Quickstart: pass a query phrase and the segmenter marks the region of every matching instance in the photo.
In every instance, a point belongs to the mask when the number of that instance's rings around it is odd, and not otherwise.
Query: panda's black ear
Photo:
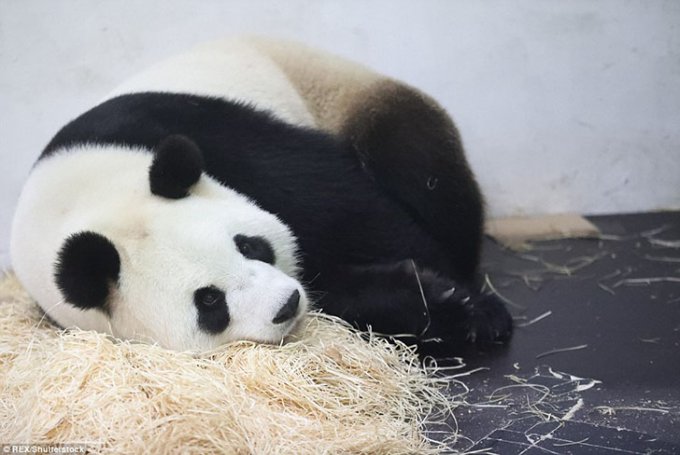
[[[194,142],[185,136],[181,135],[170,135],[157,145],[154,151],[154,158],[149,171],[150,189],[153,194],[166,198],[179,199],[187,196],[189,188],[199,180],[204,165],[202,152]]]
[[[118,281],[120,270],[120,257],[114,245],[106,237],[93,232],[85,231],[70,236],[64,243],[58,254],[55,273],[56,282],[67,302],[81,309],[90,309],[97,308],[107,312],[106,302],[110,291],[110,286]]]

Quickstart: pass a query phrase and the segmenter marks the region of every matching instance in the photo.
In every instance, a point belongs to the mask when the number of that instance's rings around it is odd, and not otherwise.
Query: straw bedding
[[[7,275],[0,280],[0,443],[87,443],[91,451],[105,453],[296,453],[428,453],[440,450],[424,436],[423,420],[450,405],[440,391],[440,383],[426,374],[412,351],[379,338],[355,332],[336,319],[321,315],[308,317],[296,338],[282,346],[265,346],[241,341],[201,355],[173,352],[152,345],[124,342],[90,331],[58,330],[45,320],[13,276]]]

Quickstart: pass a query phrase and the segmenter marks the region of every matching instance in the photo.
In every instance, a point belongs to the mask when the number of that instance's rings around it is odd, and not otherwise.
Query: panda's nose
[[[295,290],[290,296],[286,302],[281,308],[276,315],[272,321],[275,324],[279,324],[289,320],[295,316],[297,312],[299,306],[300,294],[298,290]]]

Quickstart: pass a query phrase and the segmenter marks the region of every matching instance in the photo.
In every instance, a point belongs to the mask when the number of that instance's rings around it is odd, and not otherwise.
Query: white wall
[[[441,101],[456,119],[493,215],[575,211],[585,213],[625,212],[680,207],[680,0],[510,0],[506,1],[304,0],[271,1],[255,0],[156,0],[136,1],[76,0],[0,0],[0,265],[8,264],[7,247],[11,214],[22,183],[37,154],[62,124],[85,110],[122,79],[154,61],[202,41],[231,34],[251,33],[297,39],[360,61],[421,88]]]

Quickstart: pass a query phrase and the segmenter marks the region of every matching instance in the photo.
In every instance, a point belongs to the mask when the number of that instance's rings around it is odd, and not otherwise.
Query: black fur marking
[[[276,259],[275,254],[271,245],[267,240],[259,236],[248,236],[239,234],[234,237],[234,241],[241,254],[246,258],[260,261],[271,264],[274,264]]]
[[[150,189],[153,194],[172,199],[187,197],[189,188],[199,180],[203,167],[203,159],[201,151],[195,143],[185,136],[179,135],[171,135],[160,142],[155,149],[155,156],[149,171]]]
[[[198,289],[194,293],[194,303],[198,311],[198,327],[209,334],[217,334],[223,332],[229,324],[230,318],[226,298],[224,292],[213,286]]]
[[[468,281],[473,279],[477,269],[482,237],[483,215],[482,196],[466,159],[459,133],[445,111],[432,99],[407,86],[391,81],[384,81],[371,89],[369,94],[351,111],[341,132],[353,145],[359,157],[379,185],[392,196],[440,242],[447,251],[460,279]]]
[[[120,259],[116,248],[108,239],[101,235],[93,232],[80,232],[69,237],[60,250],[55,268],[55,276],[57,285],[68,303],[82,309],[99,309],[108,313],[106,305],[111,285],[117,281],[120,273]]]

